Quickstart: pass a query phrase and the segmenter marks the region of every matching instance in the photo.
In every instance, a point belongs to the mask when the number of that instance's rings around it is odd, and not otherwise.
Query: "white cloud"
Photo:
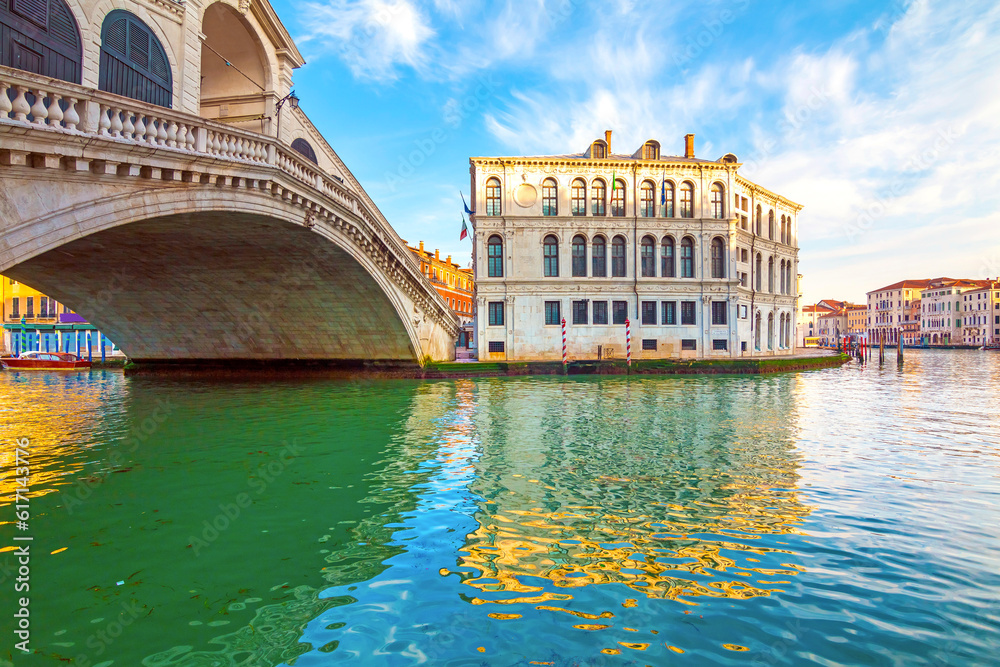
[[[416,69],[423,67],[426,61],[425,46],[434,34],[425,15],[411,0],[328,0],[324,3],[308,2],[302,5],[302,24],[307,26],[305,34],[298,38],[304,47],[318,52],[331,51],[337,53],[356,77],[383,80],[396,78],[398,66],[404,65]]]

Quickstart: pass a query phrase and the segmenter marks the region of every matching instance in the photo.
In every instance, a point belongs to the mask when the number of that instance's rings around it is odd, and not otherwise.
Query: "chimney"
[[[424,243],[425,242],[421,241],[419,243],[419,249],[421,252],[422,254],[424,251]]]
[[[436,260],[440,261],[439,253],[439,249],[435,249],[435,254],[434,252],[435,257],[435,261]]]
[[[450,254],[446,259],[446,263],[450,266],[452,263]]]
[[[685,134],[685,158],[694,158],[694,142],[695,134]]]
[[[605,130],[605,139],[607,146],[607,154],[610,158],[611,150],[611,140],[612,130]]]

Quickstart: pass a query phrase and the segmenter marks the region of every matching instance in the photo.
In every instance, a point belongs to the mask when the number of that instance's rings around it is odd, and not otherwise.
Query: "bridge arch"
[[[238,210],[234,210],[233,192],[209,186],[192,198],[189,188],[157,188],[143,193],[104,198],[84,206],[60,211],[17,228],[9,237],[11,254],[0,259],[0,271],[44,291],[93,322],[135,360],[421,360],[432,348],[421,326],[423,318],[411,300],[347,234],[321,220],[304,226],[301,210],[264,193],[240,192]]]

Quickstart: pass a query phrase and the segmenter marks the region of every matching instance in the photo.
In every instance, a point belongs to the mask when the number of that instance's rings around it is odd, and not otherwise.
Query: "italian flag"
[[[463,217],[463,222],[460,236],[460,240],[462,240],[468,236],[468,230],[466,222],[464,216]]]

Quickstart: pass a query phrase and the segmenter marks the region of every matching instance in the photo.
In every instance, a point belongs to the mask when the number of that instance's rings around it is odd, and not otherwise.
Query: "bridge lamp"
[[[299,104],[299,99],[296,95],[294,90],[291,90],[288,94],[278,101],[276,106],[277,124],[277,137],[280,141],[281,108],[287,101],[293,110],[298,108]]]

